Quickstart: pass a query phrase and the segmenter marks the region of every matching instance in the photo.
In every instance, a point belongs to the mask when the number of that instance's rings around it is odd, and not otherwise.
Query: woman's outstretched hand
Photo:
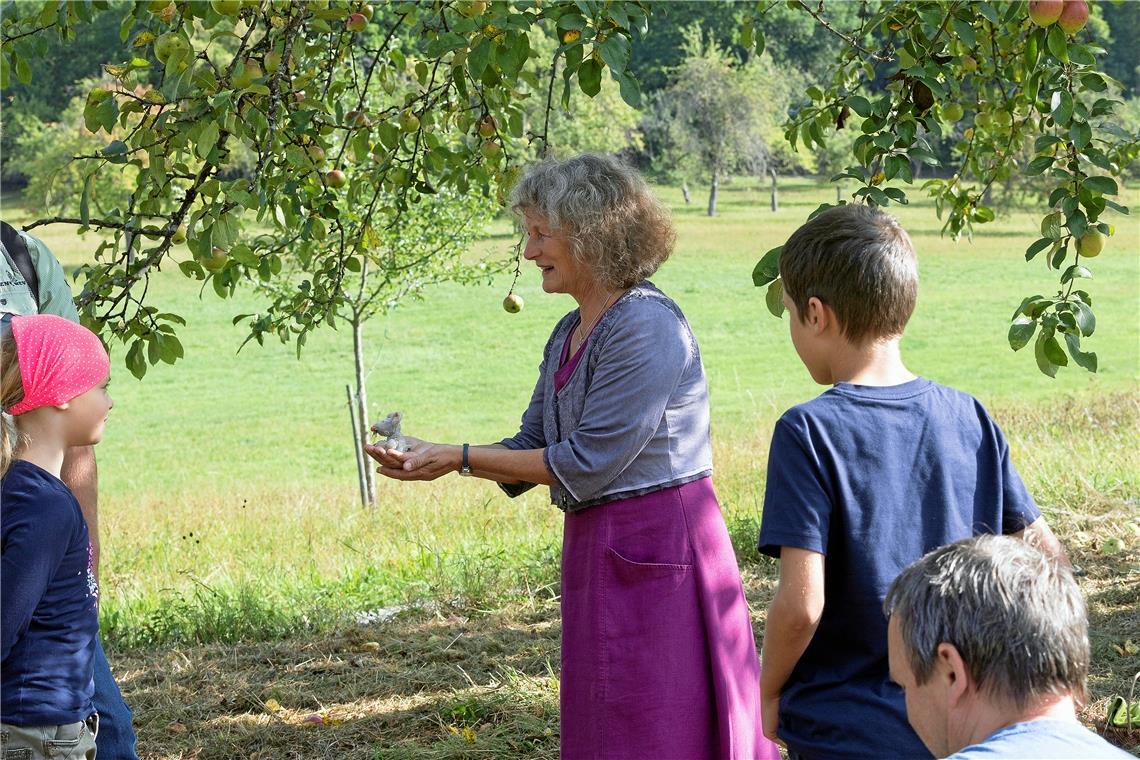
[[[462,452],[461,447],[428,442],[409,436],[404,436],[411,449],[405,452],[365,443],[365,452],[381,465],[377,472],[392,479],[409,481],[413,480],[424,481],[433,480],[451,472],[457,472],[461,465]]]

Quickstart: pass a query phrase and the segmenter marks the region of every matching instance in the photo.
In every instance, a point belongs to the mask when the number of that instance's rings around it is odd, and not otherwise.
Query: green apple
[[[338,169],[335,169],[328,172],[325,177],[328,186],[334,188],[342,188],[347,182],[347,177],[344,172]]]
[[[280,67],[282,59],[282,54],[277,51],[271,51],[264,56],[264,67],[265,71],[271,74],[275,73]]]
[[[368,19],[361,13],[354,13],[349,15],[346,21],[346,28],[352,32],[361,32],[367,27]]]
[[[1105,242],[1105,236],[1096,229],[1087,231],[1077,242],[1077,251],[1080,256],[1091,258],[1099,255],[1103,249]]]
[[[490,114],[486,114],[480,121],[478,125],[478,130],[480,135],[485,138],[491,138],[497,133],[497,125],[494,118]]]
[[[235,16],[240,12],[242,5],[242,0],[211,0],[211,8],[220,15],[225,16]]]
[[[185,225],[179,225],[172,234],[170,239],[173,244],[179,245],[185,242],[187,238],[187,229]]]
[[[480,146],[480,150],[485,157],[489,159],[497,158],[501,153],[501,146],[493,140],[484,140]]]
[[[228,255],[226,251],[218,247],[213,247],[209,256],[204,256],[199,259],[199,263],[207,270],[211,272],[219,272],[225,267],[228,260]]]
[[[249,86],[255,80],[264,76],[264,73],[259,62],[253,59],[245,59],[241,66],[235,72],[232,79],[232,83],[235,88],[243,89]]]
[[[964,115],[964,110],[961,104],[955,103],[950,103],[942,108],[942,117],[948,122],[958,122]]]
[[[507,312],[513,314],[521,312],[524,307],[524,301],[522,297],[511,292],[503,301],[503,309]]]
[[[410,109],[401,115],[399,122],[400,127],[404,132],[409,133],[417,131],[420,127],[420,120]]]
[[[172,56],[178,54],[184,54],[190,50],[190,45],[181,35],[175,32],[168,32],[159,36],[154,43],[154,52],[156,57],[160,62],[164,63]]]

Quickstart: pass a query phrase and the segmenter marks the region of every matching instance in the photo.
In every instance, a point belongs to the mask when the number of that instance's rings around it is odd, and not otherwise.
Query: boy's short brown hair
[[[918,283],[917,258],[909,236],[895,218],[876,208],[861,204],[847,204],[827,209],[795,231],[785,244],[779,258],[779,269],[785,291],[803,319],[809,298],[815,297],[834,310],[846,338],[856,344],[901,335],[915,307]]]

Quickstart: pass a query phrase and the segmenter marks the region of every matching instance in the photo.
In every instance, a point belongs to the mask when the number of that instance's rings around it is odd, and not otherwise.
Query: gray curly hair
[[[614,157],[596,154],[583,154],[568,159],[543,161],[529,168],[511,194],[511,208],[519,216],[532,213],[543,217],[550,226],[568,237],[574,257],[589,267],[602,285],[611,288],[627,288],[652,275],[673,251],[675,233],[667,211],[653,195],[638,172]]]

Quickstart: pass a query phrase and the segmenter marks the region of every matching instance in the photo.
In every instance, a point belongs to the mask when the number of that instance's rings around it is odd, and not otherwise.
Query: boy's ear
[[[822,334],[835,320],[835,315],[833,310],[825,304],[817,297],[814,296],[808,299],[803,317],[804,322],[809,326],[816,335]]]

